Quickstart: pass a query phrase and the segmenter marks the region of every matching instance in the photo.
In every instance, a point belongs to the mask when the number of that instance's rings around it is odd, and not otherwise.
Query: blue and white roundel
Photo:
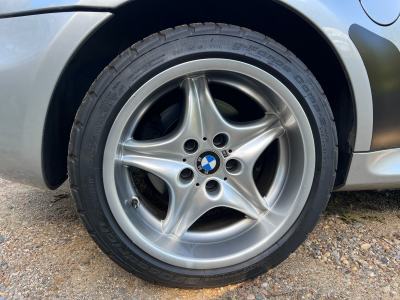
[[[214,169],[216,165],[216,161],[214,157],[210,155],[207,155],[202,159],[201,164],[204,170],[210,171]]]
[[[200,153],[197,157],[195,161],[195,166],[198,172],[206,176],[210,176],[216,173],[220,170],[221,166],[221,156],[216,151],[212,150],[204,150],[204,151]]]

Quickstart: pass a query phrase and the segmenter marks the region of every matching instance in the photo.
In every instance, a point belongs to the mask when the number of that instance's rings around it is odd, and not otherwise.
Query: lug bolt
[[[220,134],[216,135],[213,139],[213,142],[214,146],[218,147],[222,147],[226,145],[228,140],[228,137],[224,134]]]
[[[218,187],[218,182],[214,180],[211,180],[206,183],[206,187],[207,191],[211,192],[215,191]]]
[[[187,151],[191,151],[195,148],[196,144],[197,143],[193,140],[189,140],[187,141],[186,141],[184,146]]]
[[[182,171],[180,175],[181,177],[182,178],[186,180],[189,180],[193,175],[193,173],[191,169],[187,168],[183,170]]]
[[[229,160],[226,164],[226,169],[229,170],[234,170],[237,166],[237,161],[233,159]]]
[[[224,139],[222,135],[218,135],[214,137],[213,142],[215,146],[218,146],[222,144],[224,140]]]

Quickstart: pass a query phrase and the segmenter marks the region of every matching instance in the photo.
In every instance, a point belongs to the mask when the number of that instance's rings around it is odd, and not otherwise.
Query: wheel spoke
[[[204,125],[204,121],[202,113],[202,102],[204,102],[204,90],[206,83],[207,79],[204,77],[197,77],[195,78],[190,78],[183,81],[182,86],[185,93],[185,98],[183,114],[179,125],[182,135],[186,138],[194,138],[200,141],[205,135],[206,129]]]
[[[192,224],[208,211],[217,207],[228,207],[240,211],[252,219],[257,220],[263,212],[245,199],[242,194],[225,182],[221,180],[219,189],[213,194],[209,194],[203,185],[196,188],[192,187],[187,189],[183,193],[182,189],[179,195],[175,194],[174,197],[170,197],[170,202],[167,215],[165,219],[162,223],[162,227],[165,233],[172,234],[179,238],[183,237]]]
[[[123,148],[122,152],[124,156],[136,155],[147,156],[156,158],[180,160],[184,156],[183,151],[183,142],[181,143],[179,139],[179,135],[168,136],[155,139],[151,140],[139,141],[132,139],[125,141],[122,146]]]
[[[219,182],[222,186],[222,194],[220,200],[219,200],[222,206],[229,207],[236,210],[240,211],[250,218],[256,220],[259,218],[263,211],[263,210],[258,208],[254,203],[256,201],[249,201],[241,191],[234,185],[229,184],[224,181]]]
[[[141,169],[151,173],[161,178],[166,182],[170,189],[177,190],[183,185],[180,181],[179,177],[180,173],[183,169],[188,167],[188,165],[181,162],[162,158],[142,155],[126,155],[121,158],[121,163],[126,166],[133,166]]]
[[[168,206],[168,210],[166,218],[162,222],[162,228],[165,233],[174,235],[179,238],[183,236],[191,225],[203,214],[208,210],[207,203],[206,201],[202,201],[201,189],[186,189],[185,191],[181,190],[173,194],[173,197],[170,197],[170,201]]]
[[[232,140],[227,147],[236,149],[242,147],[242,146],[266,132],[270,128],[275,127],[279,127],[280,125],[279,119],[277,115],[273,114],[265,114],[265,116],[261,119],[249,122],[227,122],[226,131],[230,135]]]
[[[278,115],[268,113],[262,118],[258,120],[249,122],[235,122],[224,118],[219,111],[214,101],[208,86],[207,78],[203,76],[201,77],[191,78],[184,81],[183,86],[186,92],[186,98],[189,106],[195,108],[199,113],[189,113],[194,116],[188,119],[192,119],[192,126],[201,126],[202,130],[202,134],[207,133],[208,136],[213,136],[218,133],[226,133],[231,138],[227,146],[227,147],[238,148],[267,130],[279,121]],[[200,121],[199,121],[195,118],[200,118]]]
[[[234,158],[239,160],[243,165],[244,163],[245,168],[251,172],[257,159],[268,146],[276,139],[281,136],[284,132],[284,128],[277,122],[272,126],[244,144],[239,148],[233,152],[230,158]]]
[[[186,79],[183,85],[186,92],[187,99],[193,99],[192,101],[197,103],[197,110],[199,111],[202,125],[203,131],[209,135],[215,134],[217,129],[220,129],[226,127],[226,121],[220,113],[214,101],[208,86],[208,79],[204,76],[199,77]]]
[[[277,121],[274,125],[243,145],[233,153],[230,158],[239,161],[238,169],[230,173],[231,174],[230,179],[234,182],[230,183],[249,201],[258,208],[265,210],[269,209],[269,206],[266,200],[259,192],[253,178],[253,169],[256,161],[262,153],[273,141],[284,133],[283,127]]]

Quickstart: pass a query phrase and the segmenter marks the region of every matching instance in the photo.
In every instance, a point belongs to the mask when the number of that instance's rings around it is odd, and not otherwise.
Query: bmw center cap
[[[221,167],[221,158],[219,154],[215,151],[211,150],[205,150],[198,155],[196,161],[196,167],[198,171],[199,172],[203,175],[207,176],[215,174]]]

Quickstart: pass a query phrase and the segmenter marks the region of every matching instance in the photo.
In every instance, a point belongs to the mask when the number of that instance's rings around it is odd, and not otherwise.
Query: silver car
[[[356,0],[197,1],[91,0],[1,0],[0,8],[0,177],[39,187],[56,189],[67,179],[79,214],[91,237],[113,261],[140,278],[166,286],[186,288],[207,288],[236,283],[259,275],[279,264],[304,241],[319,219],[333,191],[400,188],[400,1]]]

